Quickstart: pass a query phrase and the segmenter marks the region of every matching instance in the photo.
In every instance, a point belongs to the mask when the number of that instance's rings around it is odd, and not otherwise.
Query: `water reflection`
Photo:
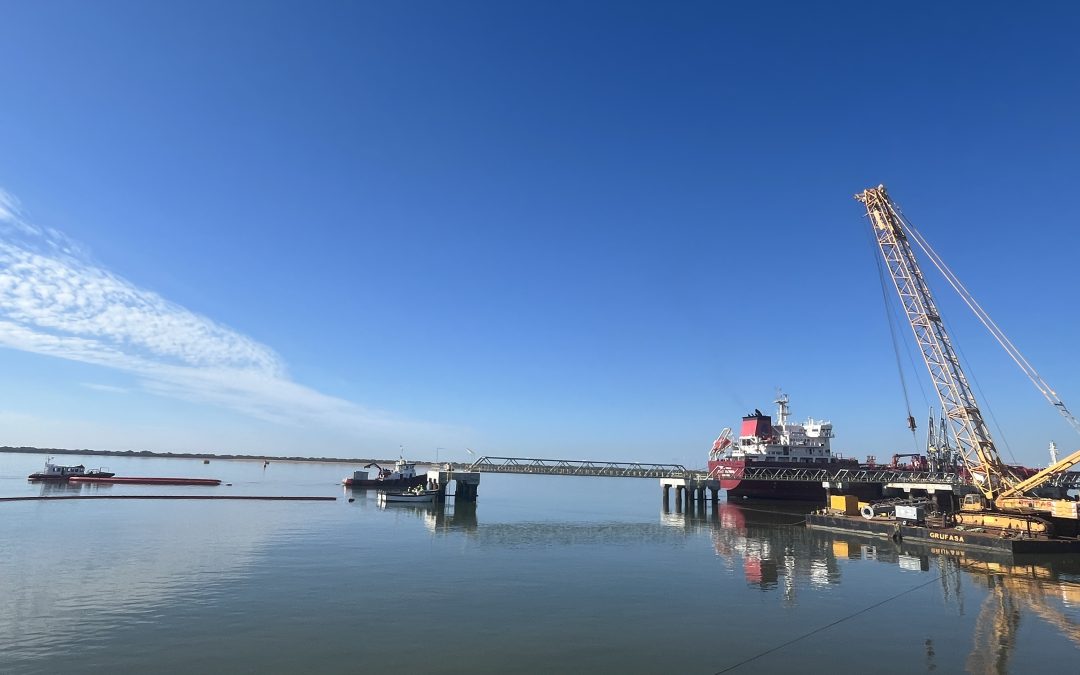
[[[838,582],[840,572],[836,562],[837,558],[828,541],[814,536],[815,532],[802,527],[805,508],[798,506],[771,506],[757,507],[721,502],[709,510],[701,503],[684,514],[665,512],[664,521],[673,524],[680,521],[688,527],[708,526],[715,553],[728,564],[729,569],[740,571],[748,584],[766,591],[781,589],[785,604],[792,605],[796,602],[798,582],[804,579],[812,588]]]
[[[401,514],[410,515],[422,520],[426,529],[433,534],[445,534],[453,532],[475,532],[478,527],[476,502],[459,502],[449,501],[442,503],[380,503],[376,505],[377,510]]]
[[[194,608],[211,601],[222,587],[246,577],[262,549],[283,526],[303,524],[311,509],[274,508],[275,518],[264,518],[253,503],[221,509],[210,503],[140,504],[138,509],[110,504],[78,509],[72,505],[39,503],[9,507],[0,531],[6,540],[20,543],[0,551],[0,643],[12,647],[19,660],[51,657],[56,644],[77,641],[85,652],[109,641],[109,634],[127,627],[142,625],[174,607]],[[41,488],[51,494],[79,494],[79,487],[50,484]]]
[[[44,481],[39,483],[39,496],[56,496],[75,495],[79,494],[85,484],[81,483],[75,483]]]
[[[1016,562],[1002,562],[964,556],[940,555],[944,577],[951,576],[958,578],[963,573],[988,589],[988,594],[981,607],[976,621],[972,647],[965,666],[971,672],[1008,673],[1018,631],[1026,616],[1036,616],[1080,648],[1080,621],[1077,616],[1080,602],[1080,564],[1074,559],[1048,558]]]
[[[971,648],[964,666],[971,673],[1008,673],[1019,630],[1024,622],[1038,620],[1080,648],[1080,559],[1060,556],[1003,556],[911,543],[872,539],[805,529],[796,510],[773,507],[759,509],[735,504],[719,503],[715,509],[694,508],[685,513],[664,509],[662,523],[687,530],[708,528],[716,554],[727,563],[729,570],[742,573],[746,583],[766,591],[780,590],[786,606],[795,603],[797,590],[803,581],[810,587],[841,583],[842,564],[873,562],[895,566],[910,572],[940,575],[939,591],[945,603],[964,615],[965,585],[975,585],[988,591],[975,619]],[[932,670],[936,652],[932,638],[925,641],[927,667]]]
[[[494,522],[482,523],[478,517],[477,503],[451,501],[440,504],[419,504],[397,503],[377,505],[373,502],[362,504],[362,508],[372,508],[390,515],[414,516],[422,521],[429,532],[442,535],[464,533],[480,545],[501,547],[534,546],[613,545],[634,545],[664,541],[677,546],[686,544],[696,525],[687,528],[682,520],[670,520],[659,523],[610,521],[546,521]]]
[[[434,508],[425,510],[423,514],[426,528],[433,533],[463,532],[472,533],[478,529],[477,512],[477,506],[475,502],[456,502],[436,505],[435,503]]]

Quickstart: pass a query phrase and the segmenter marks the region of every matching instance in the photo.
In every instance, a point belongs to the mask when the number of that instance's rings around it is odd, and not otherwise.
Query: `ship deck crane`
[[[1039,517],[1049,515],[1077,519],[1076,501],[1041,499],[1031,496],[1031,491],[1080,462],[1080,450],[1025,480],[1020,477],[1001,460],[970,385],[965,375],[910,243],[909,230],[925,253],[928,249],[893,204],[884,185],[858,193],[855,198],[864,204],[880,251],[940,400],[944,417],[956,442],[958,454],[971,473],[983,499],[966,500],[956,521],[990,527],[1048,533],[1052,530],[1050,522]],[[930,258],[993,334],[1039,389],[1075,428],[1080,426],[1053,391],[1022,356],[931,250]]]

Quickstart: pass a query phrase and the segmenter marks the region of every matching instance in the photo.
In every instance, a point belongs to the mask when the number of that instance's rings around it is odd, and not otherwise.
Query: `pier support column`
[[[477,498],[478,485],[460,480],[457,483],[455,495],[455,499],[459,501],[475,502]]]
[[[662,484],[662,499],[663,505],[665,509],[669,508],[669,501],[670,485]]]

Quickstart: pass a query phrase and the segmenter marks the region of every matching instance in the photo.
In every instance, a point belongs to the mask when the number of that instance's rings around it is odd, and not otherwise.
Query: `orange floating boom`
[[[155,477],[99,477],[73,476],[68,478],[68,482],[75,483],[113,484],[135,484],[158,485],[197,485],[216,486],[221,484],[221,479],[183,478]]]

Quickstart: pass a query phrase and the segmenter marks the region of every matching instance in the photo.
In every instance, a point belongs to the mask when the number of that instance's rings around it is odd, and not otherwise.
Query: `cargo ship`
[[[743,417],[738,438],[733,442],[728,429],[715,440],[709,456],[708,469],[711,477],[718,479],[728,498],[776,499],[823,502],[826,492],[820,480],[785,480],[781,481],[744,479],[745,468],[835,469],[860,469],[860,464],[855,458],[846,458],[833,454],[830,445],[833,434],[832,424],[828,421],[809,419],[803,423],[790,423],[789,397],[781,392],[776,399],[778,424],[773,424],[772,417],[757,410]],[[882,487],[879,483],[852,484],[850,492],[862,498],[873,499],[881,496]]]

